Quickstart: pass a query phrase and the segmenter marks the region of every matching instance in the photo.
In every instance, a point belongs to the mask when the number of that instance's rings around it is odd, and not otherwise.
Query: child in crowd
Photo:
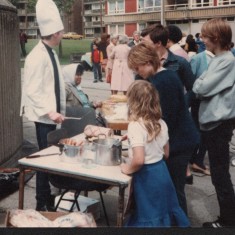
[[[134,212],[130,216],[126,224],[127,226],[144,227],[166,227],[173,226],[189,227],[189,222],[187,217],[179,205],[175,189],[164,160],[169,155],[168,130],[166,123],[161,118],[161,111],[159,97],[155,87],[146,81],[141,80],[132,83],[127,92],[128,116],[130,122],[128,128],[128,139],[130,146],[129,155],[132,160],[130,164],[124,163],[121,164],[121,169],[124,174],[133,174],[133,193],[135,204]]]
[[[94,83],[98,82],[98,80],[101,82],[103,82],[102,77],[101,64],[103,57],[102,53],[98,48],[98,46],[95,42],[93,45],[93,50],[91,54],[91,60],[93,64],[94,81],[93,81]]]
[[[219,205],[220,213],[218,220],[211,222],[207,222],[202,225],[205,227],[217,228],[229,226],[235,226],[235,197],[234,190],[229,171],[229,145],[234,127],[235,109],[235,59],[230,50],[230,46],[232,37],[232,31],[229,23],[219,18],[215,18],[210,20],[203,24],[201,31],[201,36],[206,46],[206,49],[216,55],[211,60],[207,70],[194,82],[193,90],[200,100],[201,100],[199,110],[199,122],[202,133],[202,137],[208,153],[210,165],[212,182],[215,188]]]

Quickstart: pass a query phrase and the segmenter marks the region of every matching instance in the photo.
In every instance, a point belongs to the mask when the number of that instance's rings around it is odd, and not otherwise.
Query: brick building
[[[163,0],[165,1],[157,0],[107,0],[106,7],[106,13],[104,20],[107,32],[115,34],[122,34],[124,33],[131,37],[133,31],[138,30],[140,31],[147,26],[154,23],[177,24],[183,32],[194,34],[200,31],[202,24],[207,20],[213,17],[221,17],[228,20],[234,30],[235,30],[235,0]],[[233,36],[233,41],[235,41],[235,32]],[[163,3],[164,11],[161,10],[162,5]]]

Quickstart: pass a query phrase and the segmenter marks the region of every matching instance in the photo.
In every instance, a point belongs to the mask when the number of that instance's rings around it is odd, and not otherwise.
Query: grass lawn
[[[63,64],[69,64],[70,62],[70,54],[73,53],[79,53],[83,54],[90,51],[90,48],[91,40],[86,39],[78,40],[69,40],[63,39],[62,42],[62,58],[60,58],[60,63]],[[38,43],[39,39],[29,39],[26,45],[26,48],[27,54],[31,51],[34,46]],[[59,47],[54,48],[57,52],[58,55],[59,53]],[[23,67],[24,62],[22,62],[22,66],[20,67]]]

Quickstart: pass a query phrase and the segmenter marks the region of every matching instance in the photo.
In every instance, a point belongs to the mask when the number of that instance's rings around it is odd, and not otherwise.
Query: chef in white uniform
[[[66,100],[65,95],[65,87],[61,69],[57,55],[53,48],[59,45],[64,32],[64,27],[58,10],[55,4],[52,0],[38,0],[36,7],[36,15],[41,35],[41,39],[39,42],[28,55],[25,61],[23,86],[21,108],[21,115],[23,115],[29,120],[35,123],[38,145],[40,150],[47,147],[47,134],[51,131],[56,129],[56,125],[62,123],[64,120]],[[50,188],[47,174],[38,172],[36,179],[36,197],[37,203],[36,210],[45,211],[50,209]]]

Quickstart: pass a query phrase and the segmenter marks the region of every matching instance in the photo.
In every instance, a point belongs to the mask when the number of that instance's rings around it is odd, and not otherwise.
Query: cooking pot
[[[81,161],[81,146],[73,146],[64,144],[64,146],[61,156],[62,161],[72,163],[77,163]]]
[[[102,139],[99,138],[92,141],[95,147],[96,157],[97,164],[100,165],[110,166],[119,165],[121,162],[122,146],[122,142],[116,139],[112,138],[108,138]]]
[[[62,153],[61,156],[61,160],[65,162],[73,163],[80,162],[81,160],[81,146],[76,146],[68,144],[65,144],[65,139],[63,139],[59,142]]]

